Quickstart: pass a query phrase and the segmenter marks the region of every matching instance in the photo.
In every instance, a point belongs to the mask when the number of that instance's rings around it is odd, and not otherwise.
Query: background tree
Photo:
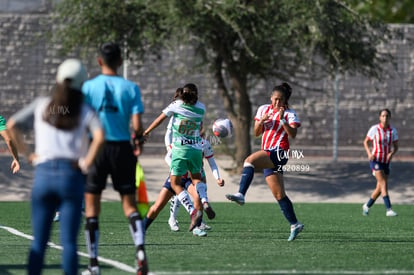
[[[369,16],[375,20],[383,21],[387,23],[414,23],[414,1],[410,0],[363,0],[365,1],[357,0],[346,0],[358,13]]]
[[[159,54],[162,48],[186,44],[194,47],[196,56],[202,65],[208,67],[215,79],[222,98],[225,109],[235,128],[235,161],[240,168],[245,157],[251,153],[250,139],[252,116],[252,105],[249,93],[253,83],[260,79],[270,79],[279,81],[287,81],[299,85],[304,78],[311,79],[340,72],[357,73],[375,77],[380,75],[383,63],[391,60],[389,56],[378,51],[377,46],[388,38],[390,33],[385,25],[361,16],[340,0],[270,0],[266,1],[232,0],[221,1],[215,0],[185,1],[178,0],[124,1],[92,0],[94,1],[64,0],[56,13],[61,22],[61,30],[55,33],[70,47],[96,44],[107,39],[125,42],[129,47],[130,51],[144,57],[155,52]]]
[[[144,60],[153,57],[160,57],[160,53],[168,34],[168,29],[162,28],[162,16],[165,16],[157,10],[157,3],[147,4],[148,1],[133,1],[89,0],[88,1],[78,0],[61,0],[55,7],[55,11],[53,14],[53,19],[57,26],[53,31],[51,38],[62,46],[62,52],[69,52],[74,49],[80,49],[82,53],[96,52],[97,47],[101,44],[108,41],[115,41],[127,49],[127,54],[133,53],[137,60]]]

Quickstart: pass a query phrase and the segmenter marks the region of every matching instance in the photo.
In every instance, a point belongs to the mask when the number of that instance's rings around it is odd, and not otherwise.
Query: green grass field
[[[414,205],[395,205],[394,210],[399,213],[399,217],[385,217],[385,210],[382,204],[374,205],[368,218],[361,216],[361,204],[294,204],[299,220],[305,224],[305,229],[294,242],[287,242],[289,227],[276,204],[266,203],[248,203],[242,207],[231,203],[213,203],[217,216],[213,221],[207,221],[213,228],[205,238],[193,237],[188,231],[189,219],[183,208],[179,209],[180,232],[171,232],[167,224],[168,208],[164,209],[158,218],[150,227],[146,236],[146,246],[151,273],[160,274],[414,274]],[[18,233],[31,234],[29,202],[1,202],[0,208],[0,274],[25,274],[25,267],[30,241]],[[126,219],[123,217],[120,202],[108,202],[103,204],[103,212],[100,221],[100,256],[106,259],[101,264],[103,274],[130,274],[134,266],[134,250]],[[50,247],[46,256],[44,274],[60,274],[60,250]],[[50,242],[59,245],[58,233],[59,227],[57,222]],[[86,252],[82,227],[79,238],[79,252]],[[88,259],[80,255],[81,270],[87,266]],[[18,231],[12,233],[3,227],[9,227]]]

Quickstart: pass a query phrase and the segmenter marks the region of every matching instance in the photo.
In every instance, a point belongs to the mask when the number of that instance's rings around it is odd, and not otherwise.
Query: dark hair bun
[[[192,91],[196,93],[198,93],[198,90],[196,85],[192,83],[187,83],[186,86],[185,84],[183,88],[185,92],[186,88],[187,90]]]
[[[183,86],[183,92],[181,97],[184,102],[184,103],[188,104],[193,105],[197,102],[198,98],[198,90],[196,85],[192,83],[189,83]]]
[[[290,100],[289,99],[292,93],[292,89],[290,85],[288,83],[284,82],[283,82],[281,86],[282,86],[285,91],[286,99],[286,100]]]

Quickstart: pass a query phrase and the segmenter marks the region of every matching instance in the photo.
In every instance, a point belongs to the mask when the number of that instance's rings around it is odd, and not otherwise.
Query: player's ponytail
[[[83,95],[81,91],[70,87],[70,79],[66,79],[63,83],[57,83],[54,88],[52,95],[51,100],[43,114],[43,119],[50,124],[55,127],[62,130],[71,130],[78,126],[83,100]]]
[[[173,101],[178,100],[176,99],[181,99],[182,97],[183,92],[183,88],[179,87],[181,88],[177,88],[173,97]]]

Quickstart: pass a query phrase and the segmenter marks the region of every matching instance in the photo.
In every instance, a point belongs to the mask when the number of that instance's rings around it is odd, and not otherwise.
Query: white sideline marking
[[[105,263],[110,265],[116,268],[127,272],[134,273],[136,272],[136,269],[123,263],[116,261],[108,259],[102,257],[98,257],[98,260]],[[25,234],[13,228],[5,226],[0,225],[0,229],[1,228],[17,236],[18,236],[31,240],[35,239],[34,238],[33,236]],[[59,250],[63,250],[63,247],[52,242],[47,242],[48,246]],[[77,254],[84,257],[89,258],[89,255],[85,253],[81,252],[78,251]]]
[[[340,275],[355,274],[367,275],[386,274],[414,274],[414,271],[398,270],[387,270],[379,271],[381,270],[371,271],[350,271],[352,270],[344,271],[323,271],[311,270],[307,271],[289,270],[280,270],[258,271],[232,270],[234,271],[196,271],[172,272],[160,271],[155,273],[151,272],[148,274],[157,275],[187,275],[198,274],[202,275],[219,274],[327,274],[332,275],[336,274]],[[136,269],[120,262],[108,259],[102,257],[98,257],[99,261],[106,263],[118,269],[122,270],[126,272],[135,273]],[[33,240],[33,236],[25,234],[13,228],[0,225],[0,229],[1,228],[15,235],[31,240]],[[63,247],[55,244],[51,242],[48,242],[48,246],[59,250],[63,250]],[[77,251],[78,255],[89,258],[88,254]]]

